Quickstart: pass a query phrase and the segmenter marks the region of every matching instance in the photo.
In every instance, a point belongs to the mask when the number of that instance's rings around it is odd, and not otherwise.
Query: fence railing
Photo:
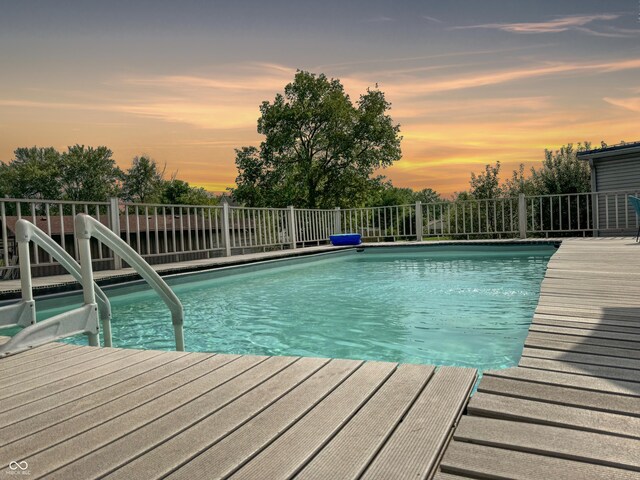
[[[639,221],[627,198],[639,194],[640,191],[615,191],[558,195],[543,195],[488,199],[472,199],[378,207],[339,209],[255,208],[236,206],[173,205],[129,203],[113,198],[108,202],[80,202],[6,198],[0,200],[0,280],[18,277],[19,262],[15,228],[18,219],[27,219],[51,237],[75,259],[80,259],[73,217],[80,212],[89,215],[118,235],[149,263],[164,263],[237,254],[260,250],[294,248],[327,243],[330,235],[336,233],[360,233],[367,242],[442,238],[465,239],[566,236],[585,236],[609,234],[630,234],[637,230]],[[31,264],[36,276],[60,273],[60,265],[45,251],[33,243],[30,247]],[[95,269],[122,268],[122,261],[96,239],[91,239],[91,255]]]

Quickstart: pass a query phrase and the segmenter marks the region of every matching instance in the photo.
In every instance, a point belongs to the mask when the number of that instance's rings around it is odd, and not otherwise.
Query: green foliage
[[[161,196],[164,185],[164,167],[161,171],[154,160],[145,156],[137,157],[133,159],[131,166],[124,175],[122,190],[125,200],[133,202],[146,203],[155,203],[159,201]]]
[[[125,200],[143,203],[153,203],[158,202],[175,204],[210,205],[217,205],[217,199],[203,188],[193,187],[186,182],[176,179],[174,174],[170,181],[164,180],[164,169],[160,170],[154,160],[144,156],[134,158],[131,167],[124,173],[116,166],[111,150],[103,146],[95,148],[76,145],[61,153],[51,147],[43,148],[36,147],[15,149],[14,159],[7,164],[0,162],[0,196],[5,197],[56,200],[95,201],[107,201],[110,197],[122,194]]]
[[[422,190],[416,191],[410,188],[397,187],[393,186],[391,182],[388,181],[381,184],[380,188],[376,191],[371,193],[367,199],[366,204],[367,207],[403,205],[415,204],[418,200],[424,204],[439,203],[444,201],[440,195],[429,187]]]
[[[0,167],[0,194],[15,198],[39,198],[43,199],[59,197],[60,188],[61,154],[51,147],[45,148],[32,147],[30,148],[19,148],[14,151],[15,159],[8,164],[2,163]]]
[[[436,203],[440,203],[444,201],[444,199],[437,192],[430,188],[425,188],[414,193],[414,200],[422,202],[424,204]]]
[[[59,187],[64,199],[76,201],[106,201],[111,197],[117,195],[119,191],[119,183],[122,177],[122,172],[116,165],[113,159],[111,150],[103,146],[95,148],[82,145],[76,145],[68,148],[67,152],[61,154],[61,165],[59,177]]]
[[[498,160],[494,166],[490,165],[485,165],[485,171],[479,174],[471,173],[470,188],[471,186],[470,193],[476,199],[490,199],[502,196],[503,190],[500,184],[499,175],[501,166]]]
[[[373,177],[375,170],[389,166],[401,157],[399,128],[386,113],[391,108],[381,91],[367,89],[354,106],[339,80],[298,70],[293,82],[285,86],[284,95],[278,93],[272,103],[265,101],[260,107],[261,116],[258,120],[258,132],[266,137],[259,147],[243,147],[236,150],[237,188],[231,190],[237,200],[248,205],[280,207],[291,205],[308,208],[364,205],[369,195],[381,188],[382,177]]]
[[[161,202],[165,204],[184,205],[216,205],[218,202],[214,196],[200,187],[191,187],[187,182],[173,178],[163,183]]]
[[[0,187],[2,194],[17,198],[27,198],[90,201],[105,201],[118,192],[118,184],[122,173],[112,158],[112,152],[105,147],[87,147],[76,145],[68,148],[66,152],[60,153],[53,148],[19,148],[14,151],[15,158],[8,164],[2,164],[2,181]]]
[[[577,153],[591,148],[590,143],[586,141],[583,145],[579,142],[576,149],[571,143],[554,152],[545,149],[545,158],[540,169],[531,168],[531,182],[537,194],[558,194],[585,193],[591,191],[590,174],[590,168],[588,162],[577,159]]]

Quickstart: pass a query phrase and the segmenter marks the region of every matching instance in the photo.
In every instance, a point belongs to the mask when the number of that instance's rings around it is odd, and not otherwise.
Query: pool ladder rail
[[[80,265],[47,234],[25,219],[20,219],[16,224],[16,236],[19,248],[21,288],[21,302],[0,308],[0,328],[18,327],[22,329],[7,342],[0,346],[0,358],[17,353],[63,338],[83,333],[88,336],[89,345],[98,346],[99,320],[102,325],[104,346],[108,347],[112,346],[111,331],[111,308],[109,300],[100,287],[94,282],[91,258],[90,241],[92,237],[111,248],[115,254],[126,261],[159,295],[170,310],[174,329],[176,350],[184,352],[184,341],[183,328],[184,316],[182,304],[173,291],[151,266],[123,240],[104,225],[89,215],[79,213],[74,220],[80,260]],[[40,322],[36,322],[36,308],[33,296],[29,246],[30,242],[43,249],[59,262],[82,286],[83,294],[83,305]]]

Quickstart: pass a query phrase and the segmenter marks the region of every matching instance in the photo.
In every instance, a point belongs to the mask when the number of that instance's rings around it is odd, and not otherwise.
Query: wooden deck
[[[486,372],[468,406],[467,414],[463,417],[443,458],[437,480],[451,480],[464,478],[511,479],[640,479],[640,245],[630,240],[591,239],[587,240],[566,240],[551,260],[542,286],[540,299],[518,368]]]
[[[0,478],[10,478],[9,462],[27,462],[29,478],[65,479],[112,478],[208,478],[271,479],[296,477],[307,479],[348,478],[424,478],[432,475],[463,409],[477,375],[473,369],[356,361],[330,359],[223,355],[72,346],[57,343],[0,360]]]

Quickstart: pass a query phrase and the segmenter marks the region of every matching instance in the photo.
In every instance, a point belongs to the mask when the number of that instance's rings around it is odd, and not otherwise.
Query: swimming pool
[[[482,370],[509,367],[517,364],[538,297],[547,262],[556,249],[551,245],[505,245],[501,246],[448,246],[369,248],[362,252],[354,250],[169,277],[168,281],[184,305],[185,313],[184,333],[187,350],[243,354],[316,356],[477,367]],[[154,293],[140,285],[105,289],[112,302],[113,315],[112,326],[114,347],[174,349],[173,329],[167,309]],[[42,319],[67,309],[54,299],[40,302],[38,316]],[[85,344],[85,339],[77,337],[68,341]]]

